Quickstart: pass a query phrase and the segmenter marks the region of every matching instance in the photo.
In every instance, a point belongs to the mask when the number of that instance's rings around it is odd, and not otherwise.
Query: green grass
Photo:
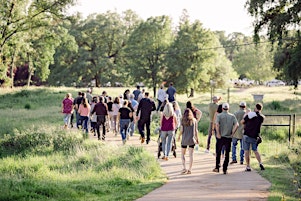
[[[84,140],[81,133],[71,133],[62,130],[63,120],[60,112],[61,102],[68,91],[75,97],[78,91],[83,91],[87,89],[32,87],[28,88],[0,89],[0,96],[1,100],[0,105],[1,114],[0,135],[0,200],[134,200],[146,194],[164,183],[166,179],[152,154],[143,149],[126,146],[120,147],[106,145],[102,143],[89,140]],[[300,191],[301,160],[300,156],[301,110],[300,91],[294,91],[289,87],[256,87],[246,89],[232,88],[229,95],[230,112],[238,111],[238,103],[243,100],[247,102],[248,107],[253,108],[255,104],[252,94],[264,94],[264,114],[297,114],[296,123],[296,135],[292,136],[292,140],[289,147],[288,140],[288,127],[262,127],[263,143],[258,147],[267,170],[259,173],[272,183],[269,200],[279,200],[283,198],[294,201],[299,200],[298,187]],[[191,101],[204,113],[199,125],[200,145],[203,150],[206,145],[209,121],[208,116],[208,104],[210,100],[210,93],[202,93],[188,99],[186,95],[177,95],[177,99],[183,110],[187,100]],[[104,89],[113,97],[123,93],[126,88],[94,88],[94,94],[99,96]],[[287,118],[271,118],[267,117],[266,123],[287,123]],[[227,90],[220,89],[215,91],[216,95],[222,96],[222,102],[228,101]],[[154,115],[151,127],[152,131],[158,126],[158,115]],[[254,155],[251,159],[252,167],[259,169]],[[215,140],[213,136],[211,150],[215,149]],[[152,132],[152,138],[156,140],[158,136]]]

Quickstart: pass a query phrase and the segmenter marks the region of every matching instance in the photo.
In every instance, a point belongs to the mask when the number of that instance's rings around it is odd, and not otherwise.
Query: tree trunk
[[[189,98],[192,97],[194,97],[194,89],[192,88],[191,87],[190,92]]]

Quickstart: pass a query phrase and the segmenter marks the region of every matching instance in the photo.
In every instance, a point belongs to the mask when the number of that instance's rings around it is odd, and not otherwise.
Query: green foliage
[[[163,179],[160,168],[154,157],[143,148],[126,146],[120,147],[109,145],[105,145],[98,142],[85,141],[83,145],[82,149],[78,149],[71,155],[67,155],[58,153],[44,156],[39,156],[29,155],[25,158],[16,156],[4,158],[0,159],[0,180],[1,184],[0,195],[0,200],[45,200],[47,199],[56,200],[135,200],[152,189],[162,185]]]
[[[19,155],[19,154],[24,156],[30,154],[41,154],[50,153],[53,151],[60,151],[69,152],[74,151],[76,147],[80,146],[83,141],[80,135],[73,133],[66,132],[63,130],[56,130],[46,129],[41,128],[39,129],[29,129],[21,131],[15,130],[15,133],[12,135],[5,135],[3,139],[1,140],[0,145],[1,149],[1,153],[0,157],[8,156],[13,155]]]
[[[279,101],[273,101],[270,103],[268,103],[267,107],[272,110],[278,110],[278,111],[282,110],[282,107]]]

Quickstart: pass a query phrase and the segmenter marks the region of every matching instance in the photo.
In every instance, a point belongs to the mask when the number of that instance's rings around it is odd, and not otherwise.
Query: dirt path
[[[138,199],[137,201],[164,201],[168,200],[172,201],[189,200],[189,201],[194,200],[219,201],[223,200],[232,201],[258,201],[267,200],[268,194],[268,189],[272,185],[254,170],[251,172],[244,172],[245,165],[236,164],[234,165],[229,165],[228,174],[217,173],[211,172],[215,164],[215,157],[211,154],[207,154],[201,151],[194,153],[194,163],[191,175],[181,175],[180,172],[182,168],[181,159],[180,148],[176,149],[178,158],[170,157],[170,161],[164,161],[158,158],[158,161],[168,177],[168,182],[160,188],[156,189],[143,197]],[[129,145],[142,146],[154,154],[157,159],[157,141],[152,141],[147,146],[145,143],[141,145],[139,139],[139,135],[133,135],[127,143]],[[108,133],[105,141],[119,145],[122,145],[120,134],[114,137],[112,133]],[[91,138],[95,138],[96,141],[98,139],[92,136]]]

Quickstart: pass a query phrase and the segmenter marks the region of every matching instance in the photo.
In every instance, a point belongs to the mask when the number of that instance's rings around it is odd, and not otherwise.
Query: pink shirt
[[[82,104],[80,104],[79,109],[78,111],[81,116],[89,116],[91,108],[89,104],[88,103],[87,107],[83,107],[85,106]]]

